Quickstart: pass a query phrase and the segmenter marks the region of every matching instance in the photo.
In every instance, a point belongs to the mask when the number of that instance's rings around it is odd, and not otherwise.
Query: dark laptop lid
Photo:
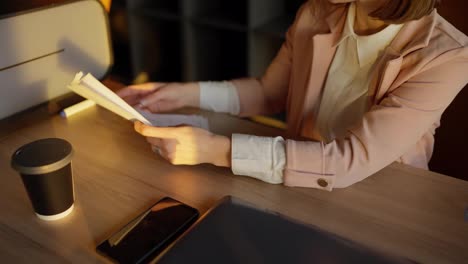
[[[158,259],[158,263],[411,263],[411,261],[401,258],[387,255],[320,229],[297,221],[273,212],[259,209],[236,198],[227,197],[214,208],[207,213],[178,241],[162,256]]]

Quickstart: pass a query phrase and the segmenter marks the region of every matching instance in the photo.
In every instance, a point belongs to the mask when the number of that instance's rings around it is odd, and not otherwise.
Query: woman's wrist
[[[183,84],[185,88],[184,93],[186,94],[185,98],[185,106],[191,107],[195,107],[199,108],[200,106],[200,87],[198,83],[199,82],[189,82]]]
[[[213,154],[212,161],[211,163],[217,166],[224,167],[231,167],[231,140],[230,138],[225,136],[215,135],[214,138]]]

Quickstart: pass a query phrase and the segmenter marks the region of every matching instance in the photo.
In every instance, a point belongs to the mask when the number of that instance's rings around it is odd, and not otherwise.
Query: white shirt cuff
[[[278,184],[283,182],[283,171],[285,167],[286,159],[285,142],[282,137],[270,138],[272,137],[262,137],[239,134],[233,134],[232,137],[232,161],[231,159],[233,173],[237,175],[249,176],[273,184]]]
[[[239,99],[236,88],[232,83],[227,81],[221,82],[199,82],[200,90],[200,108],[216,112],[229,113],[233,115],[238,115],[240,111]]]

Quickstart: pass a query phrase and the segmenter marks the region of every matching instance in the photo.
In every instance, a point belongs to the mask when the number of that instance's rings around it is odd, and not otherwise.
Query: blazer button
[[[317,180],[317,182],[319,186],[324,188],[328,186],[328,183],[325,179],[321,178]]]

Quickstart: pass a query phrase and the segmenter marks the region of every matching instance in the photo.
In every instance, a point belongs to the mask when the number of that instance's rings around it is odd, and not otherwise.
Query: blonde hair
[[[440,0],[388,0],[386,4],[381,7],[370,14],[371,16],[392,24],[398,24],[413,20],[419,19],[429,14],[440,4]]]
[[[429,14],[440,4],[441,0],[387,0],[387,2],[378,9],[371,13],[370,16],[382,20],[389,24],[400,24],[409,21],[419,19]],[[327,0],[309,0],[310,6],[313,13],[316,17],[325,16],[328,11],[334,6],[341,6],[347,4],[332,4]]]

